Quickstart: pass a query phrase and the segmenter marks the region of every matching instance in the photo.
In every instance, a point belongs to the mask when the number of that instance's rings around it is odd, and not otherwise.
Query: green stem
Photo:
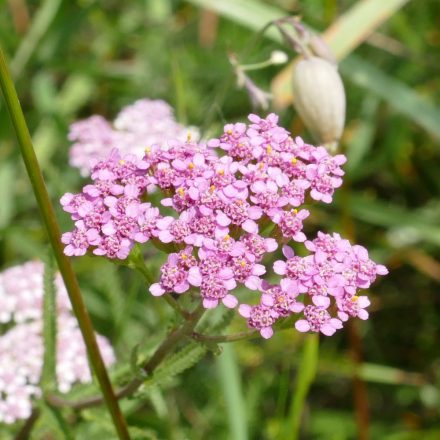
[[[204,310],[200,305],[194,312],[190,314],[188,320],[182,325],[173,330],[156,350],[153,355],[142,368],[144,373],[151,375],[169,353],[173,350],[176,345],[184,339],[191,336],[194,329],[202,316]],[[50,395],[47,399],[51,405],[59,407],[69,407],[75,409],[83,409],[101,405],[103,402],[102,396],[94,396],[84,399],[76,401],[71,401],[60,397],[56,395]],[[132,395],[143,383],[145,379],[135,378],[116,393],[117,399],[121,399]]]
[[[224,343],[233,342],[241,340],[247,340],[255,338],[260,336],[259,332],[255,330],[251,331],[245,332],[229,335],[208,335],[202,334],[195,332],[192,333],[192,338],[196,340],[201,342],[214,343]]]
[[[54,209],[49,197],[34,149],[21,107],[3,52],[0,46],[0,84],[13,125],[16,133],[23,158],[49,239],[63,279],[89,355],[90,360],[97,378],[117,432],[120,439],[126,440],[130,438],[127,426],[114,393],[102,358],[96,340],[92,324],[80,291],[79,286],[70,261],[63,253],[63,246],[60,240],[61,232],[57,222]]]

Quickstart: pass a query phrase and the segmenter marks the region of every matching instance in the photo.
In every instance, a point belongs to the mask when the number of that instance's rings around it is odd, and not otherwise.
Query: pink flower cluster
[[[193,289],[198,289],[205,308],[214,308],[220,303],[233,309],[240,302],[233,292],[239,284],[260,293],[260,304],[253,306],[241,304],[239,311],[248,321],[250,327],[260,330],[263,337],[272,336],[272,326],[278,319],[298,312],[305,318],[297,321],[296,328],[300,331],[320,331],[329,336],[350,316],[367,317],[365,308],[368,304],[366,297],[357,296],[357,288],[367,288],[377,274],[386,274],[386,269],[370,260],[364,248],[351,245],[336,234],[331,236],[320,233],[314,241],[308,241],[303,229],[303,221],[311,214],[301,206],[309,199],[330,203],[335,189],[341,185],[344,172],[341,167],[347,159],[342,155],[331,156],[325,148],[307,144],[299,137],[293,139],[287,131],[278,125],[278,116],[271,114],[264,118],[251,114],[248,123],[227,124],[222,135],[205,143],[179,140],[148,146],[142,158],[113,151],[107,159],[95,164],[92,169],[93,184],[85,186],[80,194],[65,194],[61,200],[64,210],[70,214],[75,223],[75,229],[62,236],[66,255],[83,255],[88,251],[111,258],[126,259],[135,244],[150,241],[173,252],[162,267],[159,281],[150,287],[150,292],[156,296],[174,292],[180,294]],[[284,251],[287,261],[276,261],[274,271],[283,277],[278,285],[272,286],[261,278],[267,271],[262,259],[277,249],[279,244],[290,241],[303,243],[312,254],[301,259],[285,246]],[[151,194],[158,189],[163,196],[161,204],[176,215],[162,215],[160,207],[151,205]],[[331,318],[330,311],[335,311],[337,317]]]
[[[367,297],[357,295],[358,289],[367,289],[375,280],[377,275],[384,275],[388,272],[385,266],[376,264],[368,257],[368,252],[364,247],[357,245],[352,246],[349,241],[341,238],[339,234],[330,235],[319,232],[317,238],[312,241],[306,241],[305,246],[312,254],[305,257],[296,256],[291,247],[284,246],[283,253],[287,260],[279,260],[274,262],[274,272],[283,277],[278,285],[262,284],[260,304],[253,306],[242,304],[239,310],[240,314],[248,319],[249,326],[258,330],[265,339],[273,335],[272,325],[279,319],[297,313],[303,312],[304,319],[299,319],[295,324],[296,329],[301,332],[314,331],[329,336],[333,334],[351,317],[358,317],[364,321],[369,316],[365,308],[371,304]],[[336,314],[333,318],[331,314],[333,310]]]
[[[74,142],[70,150],[70,164],[74,167],[79,168],[83,176],[88,176],[93,162],[107,157],[113,148],[118,148],[122,154],[133,154],[142,157],[147,146],[164,142],[168,139],[185,139],[189,133],[194,138],[198,138],[198,131],[192,127],[185,127],[175,121],[173,110],[165,101],[158,100],[141,99],[126,107],[116,116],[115,120],[111,123],[101,116],[96,115],[84,120],[73,123],[70,128],[69,139]]]
[[[39,384],[43,362],[44,348],[42,334],[43,277],[44,267],[42,262],[35,261],[10,268],[0,274],[0,323],[8,325],[8,330],[0,336],[0,423],[13,423],[18,420],[29,418],[32,408],[32,399],[42,396]],[[71,314],[69,300],[60,276],[57,274],[55,281],[57,292],[57,354],[56,372],[58,388],[61,392],[68,392],[75,382],[86,383],[92,381],[86,351],[76,319]],[[108,341],[103,337],[98,335],[97,340],[107,366],[114,362],[114,353]]]

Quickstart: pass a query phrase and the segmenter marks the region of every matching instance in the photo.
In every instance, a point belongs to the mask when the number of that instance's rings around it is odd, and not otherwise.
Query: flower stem
[[[191,337],[193,331],[200,319],[204,311],[200,305],[194,312],[190,314],[188,320],[183,324],[173,330],[156,350],[153,355],[142,367],[142,371],[150,376],[154,371],[179,342],[188,337]],[[69,407],[75,409],[83,409],[98,406],[102,404],[103,400],[102,396],[94,396],[76,401],[71,401],[60,397],[56,395],[50,395],[47,399],[50,404],[59,407]],[[143,383],[145,379],[135,378],[116,393],[117,400],[132,395]]]
[[[0,49],[0,85],[16,133],[23,158],[49,239],[69,296],[74,313],[78,321],[89,356],[92,365],[109,411],[112,417],[119,438],[125,440],[130,439],[126,422],[120,409],[97,344],[92,324],[80,291],[79,286],[70,261],[64,254],[62,244],[60,240],[61,232],[57,222],[54,209],[49,197],[34,149],[28,129],[14,85],[1,46]]]
[[[147,267],[140,251],[137,247],[132,252],[129,257],[130,261],[128,266],[135,269],[140,272],[149,285],[153,284],[154,280],[153,277]],[[190,317],[190,312],[181,307],[177,300],[173,297],[171,293],[167,293],[162,296],[165,300],[183,319],[188,320]]]
[[[219,343],[224,343],[233,342],[241,340],[246,340],[255,338],[260,336],[259,332],[255,330],[244,332],[230,335],[208,335],[202,334],[195,332],[192,333],[192,338],[198,341],[204,342]]]

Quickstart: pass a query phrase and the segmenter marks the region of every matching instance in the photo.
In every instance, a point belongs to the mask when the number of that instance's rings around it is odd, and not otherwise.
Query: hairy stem
[[[43,221],[45,228],[62,276],[88,352],[90,361],[97,378],[117,432],[120,439],[126,440],[130,438],[126,423],[113,390],[101,355],[97,344],[91,320],[84,303],[75,274],[70,261],[63,253],[63,246],[60,240],[61,232],[56,218],[54,209],[48,194],[23,113],[3,52],[0,46],[0,84],[11,119],[15,130],[23,159],[26,167]]]
[[[233,342],[241,340],[247,340],[255,338],[260,336],[259,332],[255,330],[250,330],[252,331],[243,332],[235,334],[229,335],[204,335],[193,331],[191,337],[197,341],[210,343],[224,343]]]
[[[142,371],[150,376],[166,357],[175,347],[180,342],[187,337],[191,337],[193,330],[199,321],[204,311],[200,305],[193,313],[189,315],[188,320],[182,325],[173,330],[156,350],[153,355],[142,367]],[[59,407],[69,407],[75,409],[83,409],[101,405],[104,402],[102,396],[94,396],[84,399],[76,401],[71,401],[60,397],[56,395],[50,395],[47,399],[50,404]],[[117,391],[116,396],[118,400],[131,395],[142,385],[144,380],[139,378],[134,378],[132,381]]]

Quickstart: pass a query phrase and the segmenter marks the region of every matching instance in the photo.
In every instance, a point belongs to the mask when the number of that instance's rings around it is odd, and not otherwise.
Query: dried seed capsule
[[[344,87],[336,66],[325,60],[317,57],[310,57],[310,58],[299,61],[294,68],[293,81],[293,89],[295,106],[299,114],[307,127],[317,139],[321,143],[325,145],[330,149],[334,149],[338,142],[343,130],[345,119],[345,94]]]

